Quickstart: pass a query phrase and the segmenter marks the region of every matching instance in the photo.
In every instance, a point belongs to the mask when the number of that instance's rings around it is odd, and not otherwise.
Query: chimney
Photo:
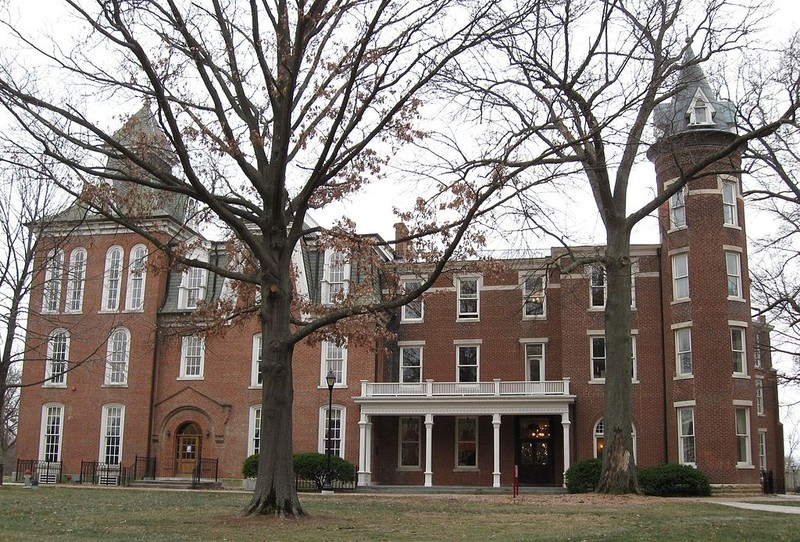
[[[403,240],[401,241],[396,241],[395,248],[396,258],[408,261],[413,261],[415,256],[411,241],[409,240]],[[398,240],[407,238],[409,234],[408,227],[403,222],[394,223],[395,233],[395,239]]]

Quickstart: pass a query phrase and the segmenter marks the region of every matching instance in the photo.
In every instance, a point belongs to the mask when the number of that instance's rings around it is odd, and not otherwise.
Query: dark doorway
[[[201,457],[202,445],[202,433],[198,425],[192,422],[188,422],[180,426],[176,432],[175,439],[175,474],[179,476],[182,475],[191,475],[199,457]]]
[[[536,485],[553,485],[555,481],[556,454],[561,451],[555,446],[561,434],[560,416],[518,416],[516,419],[515,430],[516,453],[515,460],[518,467],[519,480],[521,484]]]

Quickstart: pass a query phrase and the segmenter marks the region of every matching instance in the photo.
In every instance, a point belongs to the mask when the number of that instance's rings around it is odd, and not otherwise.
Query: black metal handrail
[[[84,484],[105,485],[109,486],[114,485],[125,486],[129,485],[130,474],[132,469],[129,467],[124,467],[118,464],[111,464],[94,461],[81,461],[81,473],[79,483]]]
[[[201,479],[213,479],[215,482],[218,481],[218,459],[198,458],[192,473],[192,487],[195,488],[199,485]]]
[[[155,479],[156,465],[156,457],[139,456],[137,455],[134,462],[132,476],[134,480],[145,479]]]

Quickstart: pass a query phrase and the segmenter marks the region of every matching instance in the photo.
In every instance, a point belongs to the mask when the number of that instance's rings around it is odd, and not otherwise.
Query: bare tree
[[[604,265],[607,279],[605,314],[606,357],[603,471],[599,491],[621,493],[638,491],[631,435],[631,264],[630,241],[632,228],[690,182],[712,170],[738,171],[739,167],[727,158],[745,141],[767,133],[792,120],[797,104],[797,77],[791,78],[790,102],[781,112],[725,143],[720,151],[684,165],[681,177],[662,192],[632,211],[628,207],[629,189],[635,165],[655,140],[650,138],[649,122],[659,108],[691,83],[681,77],[701,64],[744,46],[765,11],[759,6],[744,7],[723,1],[692,3],[675,0],[540,2],[534,12],[508,34],[492,39],[493,63],[462,63],[463,71],[455,85],[454,99],[475,98],[464,106],[494,123],[494,147],[473,163],[474,167],[503,167],[510,176],[531,170],[526,156],[542,146],[557,149],[566,164],[574,164],[588,186],[605,229],[606,245],[596,256],[577,255],[562,264],[565,272],[595,261]],[[537,215],[522,212],[525,218]]]
[[[381,264],[367,238],[355,236],[353,224],[345,219],[333,229],[309,228],[308,212],[354,193],[370,179],[380,179],[389,157],[406,143],[425,137],[430,128],[420,129],[427,86],[464,52],[515,24],[522,12],[487,22],[500,3],[445,0],[393,2],[386,0],[263,2],[103,1],[89,8],[84,2],[66,1],[85,26],[76,43],[39,43],[7,26],[46,66],[46,74],[31,69],[38,64],[27,57],[23,67],[8,58],[0,78],[0,101],[27,134],[24,147],[37,149],[71,168],[81,185],[59,183],[97,211],[146,237],[180,264],[203,267],[229,279],[261,289],[257,307],[263,338],[262,446],[256,488],[246,512],[296,516],[304,514],[296,493],[292,464],[292,353],[296,343],[314,333],[335,333],[341,320],[373,314],[406,304],[431,285],[468,232],[468,223],[496,195],[502,180],[497,174],[468,183],[463,178],[440,186],[441,212],[426,211],[406,240],[419,243],[422,235],[440,231],[443,242],[426,244],[422,253],[434,263],[419,289],[377,300],[369,272],[362,286],[338,297],[334,305],[313,307],[295,294],[292,279],[292,255],[301,239],[313,234],[334,245],[364,269]],[[203,214],[225,228],[244,265],[236,269],[216,267],[158,239],[137,221],[133,208],[147,188],[169,193],[196,203]],[[121,104],[148,103],[136,118],[148,127],[146,137],[114,136],[95,120],[91,105],[105,99]],[[42,90],[56,73],[68,93],[49,96]]]

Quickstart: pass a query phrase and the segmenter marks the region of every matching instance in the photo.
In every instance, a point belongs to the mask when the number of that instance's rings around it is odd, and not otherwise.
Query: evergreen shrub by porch
[[[639,469],[638,473],[638,479],[641,489],[646,495],[659,496],[707,496],[711,494],[711,489],[706,474],[688,465],[665,464]]]
[[[598,459],[588,459],[577,462],[570,466],[565,475],[566,487],[569,493],[585,493],[594,492],[599,484],[602,466],[602,461]]]
[[[294,472],[301,477],[315,482],[319,489],[323,487],[327,465],[327,459],[325,454],[317,453],[298,453],[293,456]],[[337,480],[345,482],[353,482],[355,469],[351,463],[337,456],[331,456],[332,481]],[[248,457],[243,464],[242,471],[244,478],[253,478],[257,477],[259,455],[255,454]]]

